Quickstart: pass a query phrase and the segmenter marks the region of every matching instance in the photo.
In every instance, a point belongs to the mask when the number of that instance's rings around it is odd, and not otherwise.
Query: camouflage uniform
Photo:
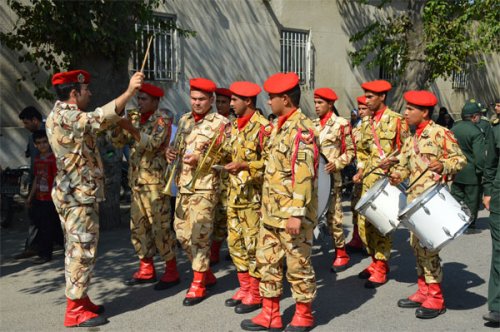
[[[355,155],[355,148],[353,142],[353,138],[349,121],[333,114],[327,121],[324,127],[321,127],[320,118],[313,121],[317,131],[319,132],[319,141],[321,153],[331,162],[335,163],[336,169],[333,174],[334,180],[333,187],[333,196],[332,201],[326,216],[335,244],[335,248],[343,248],[345,245],[345,238],[342,225],[343,215],[341,201],[341,194],[342,178],[341,171],[351,162]]]
[[[357,149],[358,167],[363,169],[364,174],[368,173],[372,168],[377,166],[380,161],[397,149],[400,149],[405,140],[409,134],[407,123],[400,114],[394,112],[387,107],[383,112],[379,122],[368,116],[364,117],[360,130],[360,139],[357,143]],[[359,214],[358,221],[359,234],[369,254],[373,256],[376,260],[387,261],[390,256],[392,241],[391,237],[381,235],[376,228],[363,217]],[[362,196],[381,176],[373,173],[363,179],[362,190]]]
[[[199,176],[194,185],[193,192],[186,188],[193,176],[196,169],[186,164],[182,163],[176,178],[176,183],[179,190],[176,203],[174,227],[177,237],[191,262],[193,271],[206,272],[209,266],[209,258],[210,242],[213,229],[214,212],[217,201],[218,188],[220,180],[217,172],[212,170]],[[201,120],[196,123],[191,113],[186,114],[179,120],[179,128],[192,128],[185,132],[183,139],[185,143],[185,153],[195,153],[201,155],[199,163],[203,156],[201,150],[206,143],[212,140],[213,136],[219,134],[220,126],[229,123],[226,118],[214,112],[210,112]]]
[[[359,215],[355,209],[354,209],[357,203],[361,197],[362,185],[363,184],[354,183],[353,188],[351,196],[351,202],[352,220],[353,224],[357,224],[358,219]],[[360,132],[361,122],[359,122],[357,126],[353,128],[352,129],[352,134],[354,141],[354,145],[356,146],[360,139]],[[356,163],[357,165],[357,161],[356,159]]]
[[[170,136],[170,124],[163,112],[156,110],[142,125],[140,121],[140,114],[136,113],[129,114],[129,118],[134,126],[140,130],[141,137],[140,142],[135,141],[128,132],[118,127],[111,134],[111,142],[118,147],[122,147],[126,144],[130,144],[129,175],[129,185],[132,191],[131,214],[130,226],[131,230],[131,240],[139,259],[153,258],[157,251],[164,261],[169,261],[175,257],[175,235],[170,225],[170,204],[166,196],[162,194],[165,184],[166,160],[163,152]]]
[[[231,156],[232,161],[247,162],[250,170],[241,171],[235,175],[229,175],[228,199],[228,243],[230,254],[238,272],[244,272],[248,271],[251,276],[260,279],[260,275],[256,267],[256,249],[260,225],[260,215],[264,160],[263,156],[271,129],[268,121],[256,111],[242,130],[238,130],[237,121],[233,122],[230,142]]]
[[[313,129],[315,125],[298,109],[284,123],[281,128],[274,127],[269,140],[265,169],[262,199],[262,224],[257,247],[257,263],[261,270],[260,294],[265,298],[274,298],[282,295],[283,259],[286,255],[287,265],[287,278],[291,286],[293,298],[298,302],[309,303],[316,297],[316,283],[314,270],[311,261],[311,251],[313,236],[313,230],[317,223],[317,182],[316,178],[318,155],[315,139],[310,137],[316,135]],[[285,232],[286,222],[292,216],[303,217],[299,235],[291,235]]]
[[[451,131],[430,121],[424,129],[419,137],[416,135],[406,140],[399,156],[399,164],[395,165],[393,172],[400,173],[403,179],[408,178],[408,176],[411,183],[421,175],[425,170],[430,162],[437,160],[441,162],[444,166],[442,175],[450,175],[455,174],[463,168],[466,163],[466,159],[461,150]],[[421,247],[418,239],[413,232],[410,236],[410,244],[414,251],[416,257],[417,273],[419,277],[424,276],[426,284],[437,283],[441,283],[442,277],[442,271],[439,254],[439,250],[432,251]],[[420,195],[426,190],[435,185],[441,177],[434,172],[428,172],[411,187],[407,199],[409,203]]]
[[[99,233],[99,219],[97,209],[97,203],[104,200],[103,168],[96,141],[96,133],[104,130],[122,118],[115,113],[115,102],[113,101],[92,112],[82,112],[76,105],[57,101],[47,119],[46,128],[49,142],[57,159],[57,172],[52,193],[52,198],[60,217],[65,236],[65,261],[66,297],[72,300],[85,298],[94,267]]]

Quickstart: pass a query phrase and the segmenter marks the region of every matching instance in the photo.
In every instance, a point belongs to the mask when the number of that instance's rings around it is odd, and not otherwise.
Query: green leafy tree
[[[364,65],[368,68],[383,67],[388,74],[398,78],[399,88],[404,90],[426,88],[438,78],[448,79],[454,72],[462,72],[466,63],[482,64],[483,55],[498,53],[499,49],[500,17],[500,2],[496,0],[408,0],[407,10],[386,18],[381,18],[367,25],[351,36],[350,41],[355,45],[355,51],[349,53],[354,66]],[[388,6],[392,0],[381,0],[378,4],[379,9]],[[368,5],[368,0],[358,0],[358,2]]]
[[[162,4],[163,0],[127,1],[93,0],[78,1],[56,0],[8,0],[7,4],[18,17],[12,31],[0,33],[0,40],[2,44],[19,54],[18,61],[32,63],[39,69],[23,73],[19,80],[32,80],[37,87],[34,93],[36,98],[53,100],[50,78],[53,73],[73,69],[84,69],[90,72],[93,77],[91,84],[92,96],[92,106],[101,105],[120,94],[128,84],[128,61],[132,52],[137,47],[144,54],[147,46],[136,42],[141,32],[135,29],[135,23],[153,22],[159,25],[162,30],[175,29],[182,36],[192,36],[195,32],[178,28],[173,21],[155,21],[153,11]],[[98,141],[105,168],[106,180],[106,202],[101,204],[100,213],[101,221],[104,228],[120,224],[119,191],[121,168],[121,151],[114,148],[100,136]]]

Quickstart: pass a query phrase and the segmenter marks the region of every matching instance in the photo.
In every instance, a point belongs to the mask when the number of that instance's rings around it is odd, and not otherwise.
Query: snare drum
[[[449,191],[447,186],[442,184],[438,184],[428,189],[421,195],[414,200],[399,214],[399,218],[403,224],[415,234],[419,240],[422,247],[432,250],[439,250],[449,242],[463,233],[467,228],[472,220],[469,209],[456,201]]]
[[[332,191],[334,182],[333,178],[333,174],[325,171],[325,167],[328,162],[327,158],[321,154],[319,159],[318,174],[318,205],[317,216],[319,221],[324,218],[328,212],[332,197]]]
[[[385,177],[378,180],[361,198],[355,206],[356,211],[366,217],[369,222],[375,226],[382,235],[386,235],[394,231],[398,226],[400,222],[398,218],[399,211],[406,206],[406,193],[398,186],[392,186],[389,182],[389,178]]]

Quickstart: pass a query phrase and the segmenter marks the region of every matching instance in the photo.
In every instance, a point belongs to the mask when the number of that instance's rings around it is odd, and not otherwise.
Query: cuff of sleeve
[[[138,145],[140,148],[144,148],[146,146],[148,138],[148,135],[143,132],[141,132],[140,135],[140,142],[139,140]]]
[[[101,107],[102,111],[103,109],[103,114],[105,119],[110,121],[114,123],[119,121],[122,117],[121,117],[117,114],[116,113],[116,105],[115,100],[114,100],[110,102]]]
[[[484,189],[483,196],[491,196],[491,187],[489,186],[484,186],[483,189]]]
[[[291,207],[287,208],[287,212],[291,215],[289,216],[298,217],[302,217],[306,215],[306,208],[304,207]]]

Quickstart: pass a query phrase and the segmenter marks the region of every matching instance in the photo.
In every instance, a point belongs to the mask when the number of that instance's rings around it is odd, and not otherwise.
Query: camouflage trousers
[[[258,267],[261,274],[260,291],[260,295],[267,298],[280,297],[283,292],[283,259],[286,258],[287,270],[286,277],[291,286],[292,295],[296,302],[300,302],[307,303],[312,302],[316,295],[316,284],[315,273],[311,261],[311,257],[313,237],[313,227],[310,225],[301,227],[300,233],[296,235],[287,234],[284,229],[280,229],[263,225],[260,229],[256,255]]]
[[[131,219],[130,223],[131,233],[131,240],[137,254],[140,259],[153,257],[157,251],[164,261],[169,261],[175,257],[175,235],[171,227],[170,218],[171,218],[169,197],[161,194],[160,190],[149,190],[134,188],[132,192],[131,211],[130,209]]]
[[[69,207],[61,207],[54,201],[60,217],[61,223],[65,238],[65,276],[66,284],[65,293],[66,297],[72,300],[81,299],[86,297],[96,259],[96,253],[99,235],[99,225],[98,204],[91,204]]]
[[[219,201],[215,208],[215,212],[213,229],[212,240],[221,242],[225,240],[228,235],[228,230],[227,221],[228,217],[227,212],[227,206],[220,201]]]
[[[230,254],[233,262],[238,272],[244,272],[248,271],[251,276],[260,279],[260,274],[256,266],[256,250],[260,226],[260,217],[258,208],[236,208],[228,207],[227,213],[228,217],[228,245]]]
[[[390,235],[384,237],[364,216],[360,215],[358,217],[358,231],[369,255],[374,256],[375,259],[385,261],[389,261],[392,244],[392,239]],[[379,175],[371,174],[369,176],[363,179],[362,196],[374,185],[377,180],[381,178]]]
[[[354,184],[351,196],[351,201],[352,221],[353,225],[356,225],[358,220],[359,216],[358,212],[355,209],[356,204],[357,204],[361,197],[362,185],[360,184]]]
[[[217,200],[217,195],[213,192],[209,191],[207,192],[197,192],[193,194],[187,194],[179,193],[177,197],[174,225],[175,232],[178,240],[192,264],[192,270],[199,272],[204,272],[208,270],[209,266],[209,257],[210,253],[211,237],[213,229],[214,210]]]
[[[424,276],[426,284],[435,283],[441,283],[443,275],[441,264],[441,260],[439,256],[439,250],[434,251],[423,248],[414,233],[410,232],[410,244],[413,249],[416,259],[417,276]]]
[[[343,248],[345,245],[345,237],[343,229],[343,215],[341,197],[342,199],[341,188],[339,187],[333,189],[333,196],[326,217],[329,228],[330,228],[332,237],[334,241],[335,248]]]

